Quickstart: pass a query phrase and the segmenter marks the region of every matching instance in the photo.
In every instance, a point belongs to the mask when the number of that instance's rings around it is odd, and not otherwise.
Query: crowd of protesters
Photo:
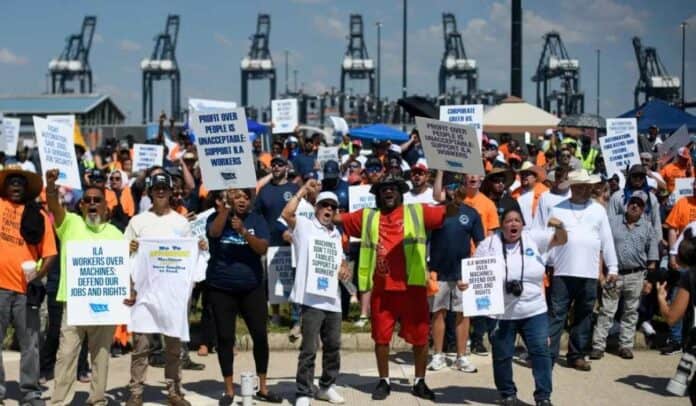
[[[54,379],[51,404],[69,404],[76,380],[91,382],[89,404],[104,404],[109,359],[131,351],[130,405],[142,405],[146,366],[164,367],[169,405],[189,405],[181,388],[181,370],[205,368],[189,358],[187,342],[171,336],[127,331],[125,326],[68,326],[65,313],[66,289],[65,245],[70,241],[126,239],[132,253],[138,251],[138,239],[192,236],[190,222],[206,209],[214,209],[198,249],[210,253],[205,279],[195,287],[190,307],[196,309],[201,297],[200,357],[216,351],[224,383],[223,406],[234,403],[233,365],[237,314],[244,320],[252,339],[260,400],[277,403],[283,400],[265,384],[270,365],[268,326],[286,324],[290,340],[302,339],[298,362],[296,404],[308,406],[313,398],[339,403],[345,402],[335,385],[340,369],[341,322],[350,322],[371,332],[379,375],[372,399],[385,400],[392,391],[387,357],[394,330],[413,347],[415,370],[412,394],[433,401],[437,395],[425,384],[426,371],[450,367],[466,373],[477,373],[475,356],[492,354],[495,385],[505,405],[518,404],[511,366],[514,356],[529,364],[534,377],[536,405],[551,405],[553,365],[560,361],[560,336],[568,329],[569,340],[564,366],[590,372],[592,362],[605,356],[608,335],[619,332],[618,358],[631,360],[637,330],[650,345],[657,345],[657,319],[669,322],[667,341],[657,349],[666,356],[681,353],[691,324],[681,322],[689,299],[689,270],[695,272],[696,192],[694,177],[695,142],[682,146],[667,159],[657,152],[662,136],[655,126],[639,137],[641,163],[609,175],[595,137],[554,128],[527,143],[508,134],[483,136],[482,153],[485,175],[450,173],[430,170],[416,129],[404,144],[374,140],[366,152],[362,141],[347,134],[338,142],[339,158],[319,165],[316,151],[329,142],[319,134],[276,134],[264,151],[261,137],[252,138],[257,187],[208,192],[202,179],[193,137],[167,127],[163,116],[156,142],[163,144],[167,129],[176,139],[165,152],[165,165],[133,172],[133,139],[107,140],[97,151],[75,144],[83,187],[78,191],[56,185],[58,171],[42,167],[31,151],[23,149],[14,157],[2,157],[0,258],[0,342],[12,323],[21,355],[21,404],[42,405],[42,385]],[[476,256],[502,257],[505,269],[504,314],[469,318],[463,311],[461,293],[470,287],[461,280],[460,260]],[[327,238],[342,247],[336,258],[340,266],[338,289],[329,297],[311,295],[305,285],[310,239]],[[293,246],[295,279],[286,318],[280,305],[269,305],[265,256],[269,247]],[[369,184],[377,207],[349,212],[350,187]],[[678,178],[692,178],[692,196],[674,197]],[[318,392],[312,385],[319,341],[324,352]],[[0,404],[7,393],[0,359]],[[126,304],[139,306],[135,290]],[[517,334],[523,338],[524,349],[514,347]]]

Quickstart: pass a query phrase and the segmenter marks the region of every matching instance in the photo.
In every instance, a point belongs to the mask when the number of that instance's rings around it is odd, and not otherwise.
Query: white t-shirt
[[[295,213],[296,217],[303,217],[310,220],[314,218],[315,214],[315,209],[313,205],[303,197],[298,204]],[[294,268],[297,266],[297,262],[296,253],[294,249],[291,252],[291,267]],[[280,216],[278,220],[286,229],[288,226],[287,222]]]
[[[433,191],[432,187],[427,187],[424,192],[418,194],[414,194],[412,190],[409,191],[403,195],[403,203],[406,204],[422,203],[423,204],[434,204],[438,203],[433,199]]]
[[[128,224],[124,233],[127,240],[136,240],[139,238],[170,238],[175,237],[184,238],[192,236],[191,226],[188,220],[174,210],[170,210],[167,214],[160,216],[151,211],[146,211],[132,217]]]
[[[675,242],[675,244],[671,247],[670,248],[669,254],[675,256],[678,254],[678,248],[681,243],[682,242],[684,237],[684,233],[687,229],[691,229],[694,234],[696,235],[696,221],[692,221],[686,226]]]
[[[516,199],[520,207],[523,216],[525,227],[523,227],[527,230],[531,229],[533,224],[534,219],[533,206],[534,195],[534,191],[535,190],[531,189],[523,193]]]
[[[297,264],[294,283],[289,300],[294,303],[302,304],[314,308],[331,312],[341,312],[341,297],[340,286],[338,283],[334,298],[315,295],[306,292],[306,284],[309,261],[310,240],[314,237],[334,240],[341,247],[341,234],[335,226],[331,231],[325,227],[315,218],[311,220],[301,216],[297,216],[295,227],[293,231],[293,247],[295,251],[297,260]],[[339,263],[342,261],[342,253],[338,253],[341,257],[337,262]]]
[[[606,212],[603,206],[593,201],[589,201],[583,204],[574,204],[568,199],[558,204],[551,209],[549,216],[557,218],[563,223],[568,235],[568,242],[561,246],[555,247],[553,255],[554,269],[554,276],[567,276],[598,279],[600,251],[603,255],[604,262],[608,269],[610,274],[618,274],[618,262],[611,230]]]
[[[533,228],[543,229],[547,227],[550,212],[552,208],[562,201],[571,197],[571,192],[569,188],[564,194],[556,194],[550,191],[543,192],[538,200],[536,217],[534,217],[533,224]]]
[[[508,293],[504,293],[504,314],[490,317],[507,320],[515,320],[527,318],[545,313],[547,308],[544,292],[543,279],[545,271],[545,262],[544,255],[553,234],[553,229],[535,230],[529,231],[523,230],[521,240],[522,244],[506,244],[508,281],[522,280],[523,284],[522,294],[518,297]],[[475,257],[495,256],[501,258],[503,257],[503,245],[499,233],[495,232],[478,245]],[[522,261],[524,261],[524,276],[522,279]]]

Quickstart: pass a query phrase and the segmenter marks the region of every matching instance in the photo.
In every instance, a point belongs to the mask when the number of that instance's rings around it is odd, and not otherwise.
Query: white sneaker
[[[470,362],[466,356],[460,356],[456,361],[454,367],[456,369],[460,371],[469,373],[473,373],[477,372],[477,368]]]
[[[433,355],[431,360],[427,367],[428,370],[436,371],[445,368],[447,365],[445,356],[441,353],[437,353]]]
[[[360,317],[353,325],[358,328],[364,328],[369,322],[369,318],[366,316],[360,316]]]
[[[645,335],[651,336],[656,334],[656,332],[652,325],[651,325],[650,321],[645,321],[641,324],[641,328]]]
[[[345,399],[336,391],[336,387],[337,386],[333,385],[327,388],[320,388],[316,395],[316,399],[324,401],[327,401],[332,404],[341,404],[345,403]]]
[[[295,402],[295,406],[310,406],[311,402],[311,399],[308,397],[303,397],[305,396],[301,397],[298,397]]]

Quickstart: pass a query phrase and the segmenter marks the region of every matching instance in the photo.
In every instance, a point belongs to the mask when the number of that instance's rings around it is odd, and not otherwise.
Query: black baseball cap
[[[172,188],[172,180],[170,175],[166,173],[158,173],[156,174],[151,176],[151,178],[150,187],[153,188],[157,186],[164,186],[170,189]]]
[[[340,171],[339,167],[338,162],[337,162],[333,160],[328,160],[324,165],[323,173],[324,175],[324,179],[335,179],[340,177]]]

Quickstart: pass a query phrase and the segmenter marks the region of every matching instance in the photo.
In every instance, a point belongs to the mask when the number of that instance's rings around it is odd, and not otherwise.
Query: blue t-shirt
[[[254,252],[244,237],[233,230],[227,221],[221,236],[213,239],[209,235],[210,226],[218,214],[214,213],[208,218],[207,225],[210,252],[211,256],[208,263],[206,278],[206,284],[211,287],[232,292],[244,292],[252,290],[259,286],[263,281],[263,269],[260,255]],[[259,215],[255,213],[249,213],[243,220],[244,225],[250,234],[268,241],[269,237],[268,227],[265,220]]]
[[[296,173],[303,177],[314,169],[315,164],[316,160],[316,154],[313,153],[309,155],[302,153],[296,156],[292,159],[292,163]]]
[[[461,260],[471,256],[471,239],[477,244],[485,238],[481,219],[476,210],[467,205],[460,205],[458,216],[447,217],[442,227],[432,231],[430,241],[430,269],[437,271],[439,281],[456,281],[461,279]]]
[[[288,245],[282,238],[282,233],[284,229],[277,220],[286,204],[299,189],[298,185],[288,182],[282,185],[277,185],[270,183],[261,188],[255,202],[255,212],[261,215],[265,220],[270,234],[270,238],[269,242],[271,246],[283,246]]]
[[[348,196],[349,189],[349,185],[345,180],[338,179],[336,184],[333,188],[325,187],[322,183],[322,191],[330,191],[336,194],[339,202],[339,208],[347,212],[349,204],[349,194]]]
[[[418,160],[425,157],[423,149],[421,144],[416,145],[412,145],[405,151],[402,154],[403,159],[407,162],[409,166],[415,165]]]

